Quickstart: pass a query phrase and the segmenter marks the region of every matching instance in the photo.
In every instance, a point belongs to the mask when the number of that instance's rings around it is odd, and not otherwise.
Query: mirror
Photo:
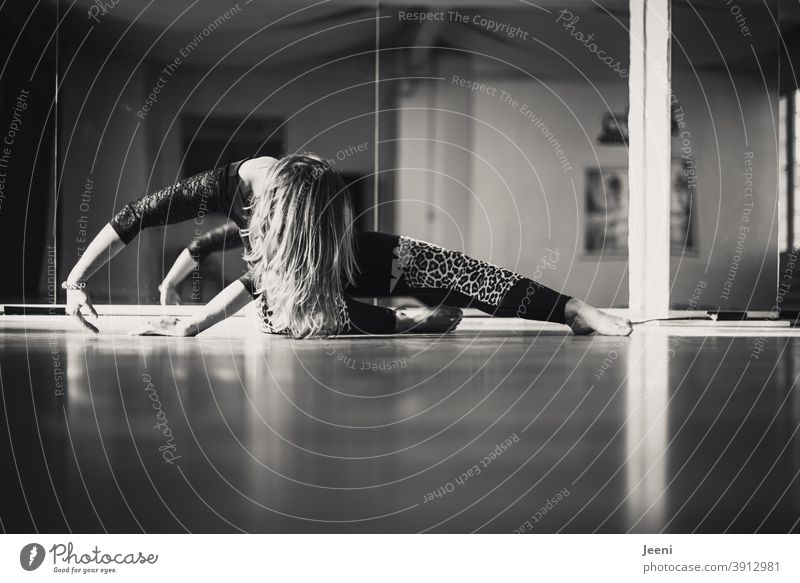
[[[376,27],[375,3],[334,0],[321,5],[290,2],[202,3],[106,3],[47,0],[31,11],[8,8],[3,41],[9,55],[2,91],[4,137],[10,140],[1,153],[0,225],[8,255],[0,294],[5,302],[59,303],[64,297],[58,286],[90,240],[125,203],[200,171],[250,156],[312,150],[336,163],[350,185],[362,226],[423,238],[511,268],[598,305],[627,306],[627,122],[628,12],[626,0],[527,3],[520,0],[411,3],[399,0],[381,3]],[[774,308],[779,250],[783,266],[800,237],[796,168],[797,73],[792,69],[800,11],[795,4],[748,1],[722,6],[673,0],[673,123],[671,164],[671,307]],[[158,300],[157,286],[179,252],[197,236],[225,222],[209,214],[194,222],[148,230],[94,278],[99,303],[152,303]],[[204,302],[244,270],[239,249],[210,256],[180,291],[184,302]],[[759,204],[747,209],[743,198],[750,187]],[[753,164],[751,186],[741,172]],[[777,26],[787,46],[781,54]]]
[[[498,2],[431,3],[412,6],[405,2],[382,2],[381,69],[382,114],[381,135],[381,172],[392,175],[394,190],[391,211],[396,231],[455,249],[514,270],[597,305],[627,306],[627,147],[619,129],[627,124],[628,2],[527,2],[507,0]]]
[[[88,1],[58,3],[65,23],[59,36],[59,142],[58,266],[60,282],[90,240],[124,204],[197,173],[250,157],[311,151],[332,161],[350,184],[362,222],[373,223],[374,81],[375,22],[373,4],[336,0],[319,5],[279,2],[196,3],[192,2],[122,2],[106,6]],[[191,221],[146,230],[92,280],[97,303],[157,303],[157,287],[179,253],[197,237],[224,223],[227,217],[202,214]],[[245,270],[240,248],[209,256],[179,289],[183,303],[206,302]]]
[[[776,296],[777,247],[779,234],[777,189],[779,65],[780,35],[797,22],[798,12],[779,10],[780,3],[743,2],[729,3],[698,3],[672,0],[672,94],[671,307],[681,309],[772,310]]]

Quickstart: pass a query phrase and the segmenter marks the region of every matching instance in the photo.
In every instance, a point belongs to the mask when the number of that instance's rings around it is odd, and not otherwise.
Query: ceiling
[[[105,14],[96,14],[98,22],[88,19],[88,10],[97,10],[95,0],[46,0],[58,6],[64,22],[62,34],[88,35],[87,46],[159,61],[168,61],[234,4],[241,9],[203,39],[191,56],[191,65],[248,68],[262,61],[269,67],[303,67],[334,58],[363,53],[362,66],[369,68],[376,41],[373,0],[230,0],[121,0]],[[628,0],[460,0],[456,3],[443,0],[382,0],[380,44],[386,55],[399,52],[415,53],[414,46],[435,47],[426,51],[427,58],[446,50],[475,53],[476,69],[485,74],[507,75],[523,69],[544,78],[579,76],[590,71],[596,78],[615,74],[597,64],[597,59],[557,21],[559,11],[569,10],[580,18],[573,31],[591,33],[605,52],[624,63],[628,60],[627,12]],[[724,61],[730,67],[751,67],[753,51],[762,56],[777,53],[779,35],[763,0],[737,0],[755,33],[749,40],[743,37],[729,8],[720,0],[673,0],[674,66],[715,67]],[[516,26],[527,33],[527,39],[509,38],[476,25],[400,22],[398,11],[451,11]],[[800,25],[800,4],[786,0],[781,8],[778,27],[782,33]]]

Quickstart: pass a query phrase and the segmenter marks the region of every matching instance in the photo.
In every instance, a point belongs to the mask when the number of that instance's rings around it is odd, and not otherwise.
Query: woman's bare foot
[[[596,332],[601,335],[624,336],[631,335],[633,328],[629,320],[607,314],[577,299],[573,298],[566,303],[565,310],[566,323],[570,326],[575,335],[584,335]]]
[[[396,333],[447,333],[456,328],[462,319],[463,311],[457,308],[446,306],[440,306],[432,308],[400,308],[396,310]]]

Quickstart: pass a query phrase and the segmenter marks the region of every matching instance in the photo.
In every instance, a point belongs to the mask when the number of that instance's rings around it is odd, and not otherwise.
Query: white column
[[[655,318],[668,316],[669,303],[670,243],[670,165],[671,151],[670,128],[670,102],[671,98],[670,69],[671,23],[670,0],[631,0],[630,4],[629,145],[629,302],[631,314],[638,317]]]

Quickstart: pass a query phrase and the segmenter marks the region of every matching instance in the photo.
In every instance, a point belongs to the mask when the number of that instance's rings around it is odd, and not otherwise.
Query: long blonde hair
[[[322,337],[340,333],[346,324],[343,320],[343,287],[354,280],[356,269],[352,204],[341,176],[328,162],[312,154],[286,156],[269,168],[263,191],[254,193],[246,234],[251,248],[245,255],[256,290],[262,294],[269,308],[272,328],[284,330],[296,338]]]

